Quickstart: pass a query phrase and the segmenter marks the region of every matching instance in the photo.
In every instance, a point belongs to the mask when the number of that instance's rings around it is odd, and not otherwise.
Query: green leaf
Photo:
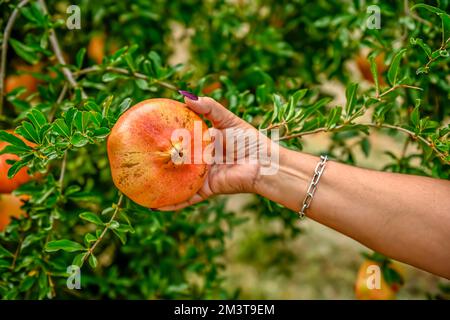
[[[318,110],[333,100],[331,99],[333,98],[327,97],[321,99],[312,105],[304,108],[302,113],[299,114],[300,120],[305,119],[306,119],[317,112]]]
[[[58,119],[54,121],[53,126],[52,126],[54,131],[55,131],[59,134],[68,138],[69,138],[70,134],[70,130],[69,128],[63,119]]]
[[[383,268],[382,269],[383,277],[388,285],[397,284],[402,284],[405,282],[404,281],[401,275],[394,269],[388,266],[387,266]]]
[[[410,118],[411,122],[415,128],[416,127],[417,127],[419,123],[419,106],[416,106],[412,112],[411,113]]]
[[[0,244],[0,257],[9,257],[7,256],[13,257],[14,255]]]
[[[288,121],[292,119],[294,117],[295,113],[295,108],[299,101],[304,98],[308,90],[309,89],[303,89],[296,91],[291,97],[289,100],[288,114],[286,116],[286,120]]]
[[[21,128],[20,126],[20,130],[18,130],[22,136],[26,139],[35,143],[39,143],[41,142],[40,139],[38,132],[36,131],[34,126],[29,122],[23,122]]]
[[[84,250],[86,249],[80,244],[76,242],[70,240],[64,239],[61,240],[57,240],[48,242],[45,247],[45,251],[48,252],[53,252],[61,250],[68,252],[74,252]]]
[[[14,135],[7,132],[3,130],[0,130],[0,141],[4,141],[11,144],[12,145],[16,146],[21,147],[25,150],[31,150],[31,148],[25,144],[26,143],[19,138]]]
[[[89,263],[92,268],[96,268],[97,266],[97,259],[92,253],[89,257]]]
[[[119,75],[121,74],[109,72],[107,73],[105,73],[102,77],[102,81],[105,82],[110,82],[115,80],[123,76]]]
[[[80,148],[88,144],[89,143],[89,139],[85,136],[79,132],[76,132],[70,139],[71,144],[76,147],[79,148]]]
[[[136,79],[135,82],[139,89],[140,89],[145,91],[150,89],[148,81],[143,79]]]
[[[102,139],[106,137],[110,134],[110,129],[106,128],[107,127],[104,127],[94,130],[94,134],[95,138],[100,139]]]
[[[11,262],[8,262],[10,261],[4,259],[0,259],[0,269],[4,268],[7,269],[5,268],[10,268],[11,264]]]
[[[85,253],[79,253],[81,254],[77,254],[74,258],[72,262],[72,265],[77,265],[75,266],[81,267],[82,265],[83,260],[85,255],[87,254]]]
[[[425,44],[421,38],[412,38],[411,37],[410,42],[412,45],[416,45],[420,46],[429,58],[432,58],[432,50],[426,43]]]
[[[371,73],[374,80],[376,90],[379,94],[380,90],[379,81],[378,68],[375,59],[373,55],[370,55],[368,59],[369,59]]]
[[[79,68],[77,69],[81,69],[86,52],[86,50],[83,46],[77,53],[76,58],[76,66]]]
[[[39,59],[35,52],[33,48],[22,43],[12,38],[10,38],[9,42],[14,50],[17,54],[19,56],[28,62],[28,63],[33,64],[37,63]]]
[[[368,138],[365,138],[361,140],[361,149],[366,157],[368,157],[370,152],[370,140],[369,142]]]
[[[446,12],[436,7],[424,4],[417,4],[413,6],[412,6],[410,10],[414,10],[418,8],[423,8],[431,12],[438,14],[446,14]]]
[[[85,132],[90,122],[91,117],[91,113],[87,111],[81,111],[83,112],[79,112],[75,115],[74,122],[76,128],[83,133]]]
[[[20,8],[20,12],[29,20],[37,25],[41,27],[45,27],[46,21],[47,21],[45,16],[40,6],[35,2],[29,6]]]
[[[130,98],[126,98],[120,103],[119,108],[119,115],[123,113],[128,110],[131,105],[132,101],[132,99]]]
[[[406,49],[402,49],[395,55],[388,71],[388,79],[391,85],[394,86],[397,84],[400,62],[403,55],[407,50]]]
[[[114,96],[112,95],[108,95],[110,96],[106,97],[102,104],[102,114],[104,118],[107,118],[109,115],[109,110],[111,105],[114,98]]]
[[[73,132],[75,120],[76,115],[80,112],[78,110],[72,107],[65,112],[63,116],[64,116],[65,123],[70,125],[70,127],[68,127],[70,133]]]
[[[303,99],[308,91],[308,89],[303,89],[296,91],[292,96],[292,97],[290,101],[293,105],[295,105],[302,99]]]
[[[266,104],[269,94],[268,89],[266,84],[261,84],[263,85],[259,85],[256,90],[256,99],[259,104],[262,105]]]
[[[119,230],[114,229],[112,230],[120,240],[123,245],[126,244],[126,233],[118,231]]]
[[[40,129],[41,128],[46,124],[48,123],[47,119],[43,113],[39,110],[35,108],[33,108],[27,115],[27,116],[30,120],[36,129]]]
[[[109,223],[109,228],[113,230],[116,229],[118,229],[120,227],[120,223],[117,221],[114,220]]]
[[[346,116],[348,117],[352,115],[356,105],[357,99],[356,95],[358,87],[358,83],[351,83],[346,89],[346,97],[347,101],[345,106]]]
[[[335,127],[339,123],[342,112],[342,107],[338,106],[332,109],[331,109],[330,113],[328,116],[326,125],[327,129],[331,129]]]
[[[152,75],[159,79],[160,75],[161,77],[162,65],[161,59],[158,53],[154,51],[151,51],[148,55],[149,58],[151,63]]]
[[[33,286],[36,281],[37,278],[33,277],[26,277],[21,283],[19,289],[22,293],[23,292],[30,290],[32,286]]]
[[[449,40],[450,36],[450,15],[445,13],[441,13],[437,14],[439,15],[442,21],[442,42],[445,43],[448,38]]]
[[[98,239],[92,234],[90,233],[87,233],[84,238],[85,243],[89,243],[94,242]]]
[[[272,122],[276,120],[278,118],[279,112],[282,107],[282,103],[281,96],[274,94],[273,97],[274,108],[272,118]]]
[[[83,213],[82,213],[78,216],[82,219],[88,221],[97,225],[104,225],[103,221],[101,220],[99,216],[91,212],[85,212]]]

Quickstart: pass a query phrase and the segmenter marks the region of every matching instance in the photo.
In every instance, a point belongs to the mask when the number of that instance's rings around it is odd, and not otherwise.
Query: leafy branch
[[[113,67],[109,66],[104,68],[97,66],[93,66],[74,72],[74,75],[77,76],[85,75],[91,73],[111,72],[113,73],[131,76],[137,79],[141,79],[151,83],[154,83],[160,85],[165,88],[170,89],[168,90],[178,91],[178,88],[174,85],[165,81],[154,79],[144,74],[138,72],[134,72],[130,70],[123,68]]]
[[[2,49],[0,67],[0,117],[3,112],[4,90],[6,71],[6,63],[8,46],[8,42],[15,22],[18,16],[20,9],[26,5],[30,0],[22,0],[13,11],[7,22],[3,35],[2,44]]]
[[[46,243],[45,248],[45,252],[53,252],[61,250],[68,252],[85,251],[75,256],[73,263],[81,267],[88,259],[91,266],[95,268],[97,264],[97,261],[94,255],[94,251],[104,238],[107,232],[110,230],[116,231],[120,226],[116,219],[124,198],[123,194],[121,194],[117,203],[113,205],[114,210],[108,222],[104,223],[96,214],[89,212],[84,212],[78,216],[83,219],[96,225],[104,225],[103,229],[97,234],[97,237],[89,233],[85,237],[85,242],[89,243],[94,242],[86,248],[82,245],[80,243],[65,239],[51,241]],[[122,232],[127,232],[131,230],[126,229]],[[104,212],[108,212],[107,208]]]
[[[107,232],[107,231],[111,229],[111,226],[113,222],[114,222],[117,215],[119,213],[120,207],[122,204],[124,196],[121,194],[117,203],[115,206],[115,209],[110,219],[105,225],[105,226],[100,235],[97,239],[87,251],[83,256],[81,262],[81,267],[87,259],[91,256],[93,256],[93,253],[95,249],[103,239]]]
[[[69,68],[68,68],[58,41],[54,28],[49,28],[49,39],[56,57],[58,62],[58,63],[62,65],[62,71],[70,85],[74,88],[80,88],[82,97],[83,99],[88,98],[84,91],[77,83],[72,73]],[[45,14],[49,14],[45,1],[46,0],[38,0],[38,1],[42,8]]]
[[[387,128],[396,130],[404,133],[408,135],[413,139],[418,139],[432,149],[441,159],[447,163],[450,163],[450,160],[445,159],[448,155],[444,154],[438,150],[434,144],[422,136],[418,135],[414,132],[402,127],[385,123],[358,123],[354,124],[344,124],[333,127],[335,128],[322,127],[311,130],[298,133],[286,136],[279,138],[279,141],[288,140],[296,138],[300,138],[304,136],[309,135],[315,134],[323,132],[336,132],[344,130],[351,130],[357,128],[365,127],[380,128]]]

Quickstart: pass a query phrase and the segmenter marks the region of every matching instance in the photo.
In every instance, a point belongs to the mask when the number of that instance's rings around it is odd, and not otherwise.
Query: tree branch
[[[422,91],[423,89],[419,87],[410,85],[402,84],[398,84],[400,85],[396,85],[390,88],[384,92],[376,96],[378,98],[380,98],[395,90],[399,88],[408,88],[417,90],[421,90]]]
[[[89,73],[93,73],[106,71],[121,74],[131,76],[140,79],[146,80],[146,81],[155,83],[170,90],[178,91],[178,88],[174,85],[170,83],[163,81],[151,78],[144,74],[136,72],[132,72],[124,68],[112,67],[101,68],[97,66],[92,66],[94,67],[90,67],[74,72],[74,76],[79,76],[84,75]]]
[[[61,194],[63,190],[63,185],[65,174],[66,169],[67,159],[68,150],[67,149],[64,153],[63,160],[61,166],[61,170],[58,183],[59,183]]]
[[[4,90],[6,70],[6,60],[7,56],[8,44],[11,32],[15,22],[18,16],[20,8],[26,5],[30,0],[22,0],[13,11],[8,21],[3,34],[2,45],[1,61],[0,66],[0,117],[3,111],[3,104]]]
[[[66,83],[65,83],[57,99],[57,100],[53,106],[50,111],[49,118],[49,122],[52,122],[58,106],[63,100],[67,92],[68,88],[68,84]]]
[[[95,249],[102,240],[107,232],[110,228],[110,224],[114,221],[118,213],[124,197],[123,194],[121,194],[117,203],[115,210],[108,223],[106,223],[105,227],[98,238],[97,239],[84,255],[81,264],[82,266],[89,257],[91,255],[92,255]]]
[[[80,88],[82,97],[84,100],[87,96],[82,88],[78,84],[69,68],[65,66],[67,65],[63,55],[54,29],[52,27],[49,31],[49,39],[56,57],[58,62],[58,63],[62,65],[62,70],[66,78],[70,85],[74,88]],[[38,0],[38,1],[42,8],[45,14],[49,14],[46,4],[44,0]]]
[[[450,162],[445,159],[446,155],[440,152],[434,145],[434,144],[429,141],[423,137],[418,135],[410,130],[394,125],[384,123],[380,124],[370,123],[355,123],[354,125],[364,126],[368,127],[377,128],[387,128],[396,130],[404,133],[409,135],[412,139],[418,139],[432,149],[441,159],[447,163],[450,163]],[[304,136],[318,133],[323,132],[335,132],[341,129],[346,128],[352,128],[348,125],[339,125],[331,129],[324,127],[317,128],[313,130],[307,131],[302,132],[282,137],[277,140],[280,141],[287,140],[295,138],[300,138]]]

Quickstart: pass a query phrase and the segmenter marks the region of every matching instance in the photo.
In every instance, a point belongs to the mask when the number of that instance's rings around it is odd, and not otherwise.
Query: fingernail
[[[183,90],[179,90],[178,92],[189,99],[194,100],[194,101],[198,100],[198,96],[197,96],[194,94],[190,92]]]

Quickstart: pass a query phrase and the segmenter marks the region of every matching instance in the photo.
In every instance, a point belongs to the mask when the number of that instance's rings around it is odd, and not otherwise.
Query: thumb
[[[196,101],[185,96],[184,100],[188,107],[193,111],[198,114],[203,115],[206,119],[210,120],[215,128],[220,129],[231,127],[238,124],[242,120],[222,105],[213,99],[209,97],[199,97]]]

